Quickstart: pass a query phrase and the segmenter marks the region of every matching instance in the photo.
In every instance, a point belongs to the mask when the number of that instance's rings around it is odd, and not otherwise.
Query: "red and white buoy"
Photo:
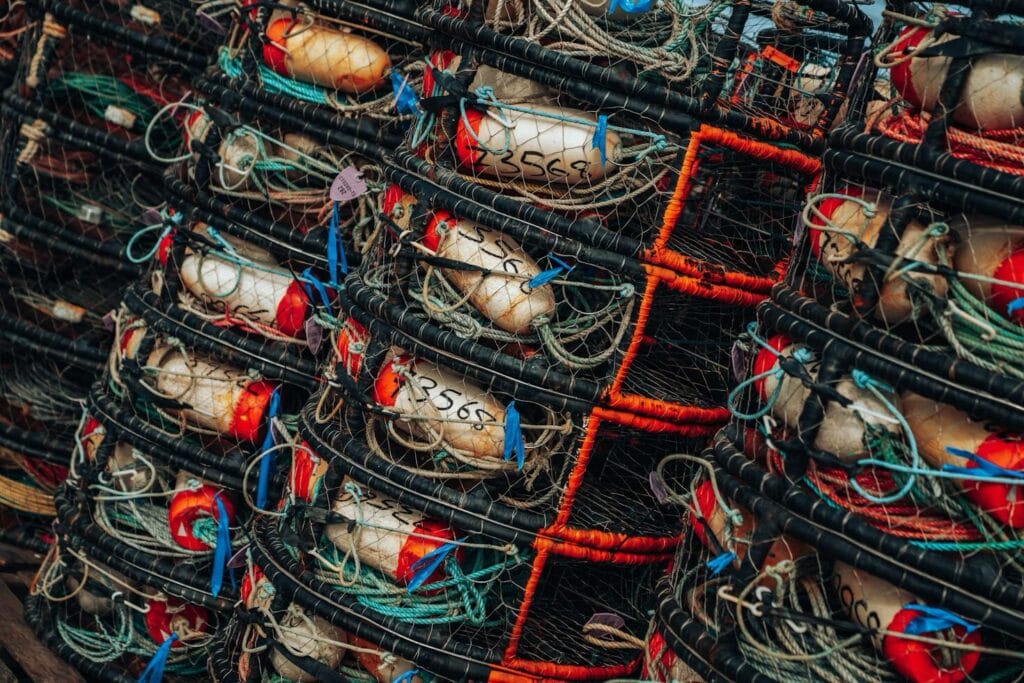
[[[974,454],[1003,469],[1024,473],[1024,436],[994,430],[983,422],[971,420],[965,413],[947,404],[939,403],[916,394],[907,393],[902,396],[902,411],[915,437],[920,454],[933,467],[939,469],[948,464],[956,467],[977,468],[977,462],[949,453],[948,448]],[[966,479],[957,481],[972,502],[998,521],[1013,528],[1024,528],[1024,489],[1017,485]]]
[[[528,281],[541,272],[540,267],[514,239],[500,232],[461,218],[457,218],[445,211],[436,211],[430,218],[422,239],[424,245],[443,258],[461,262],[484,270],[486,274],[475,270],[443,269],[444,276],[463,294],[468,294],[470,303],[500,329],[515,334],[526,334],[533,328],[538,317],[551,317],[555,309],[555,299],[550,287],[542,286],[534,289],[529,286]]]
[[[985,131],[1016,128],[1024,125],[1024,55],[1005,53],[977,55],[971,59],[970,70],[953,113],[953,121],[972,129]],[[903,29],[890,49],[891,59],[899,60],[890,70],[891,81],[903,98],[916,108],[933,113],[938,110],[941,91],[949,73],[953,58],[944,56],[902,58],[929,46],[936,47],[962,38],[956,34],[947,32],[938,37],[934,29],[912,26]]]
[[[455,154],[464,169],[505,181],[520,181],[568,186],[593,183],[611,174],[621,141],[617,133],[611,130],[604,132],[605,159],[602,163],[600,149],[593,143],[598,120],[586,112],[562,107],[529,104],[529,112],[498,107],[485,111],[469,106],[458,122],[455,140]]]
[[[344,322],[336,340],[336,349],[339,362],[344,370],[352,377],[356,377],[360,369],[367,342],[369,341],[369,334],[365,327],[352,318],[347,318]]]
[[[503,456],[505,409],[488,391],[472,384],[448,369],[403,354],[392,357],[384,363],[378,372],[374,385],[374,398],[377,403],[399,414],[394,419],[395,426],[415,436],[432,441],[440,434],[446,447],[456,449],[473,457],[499,459]]]
[[[737,541],[731,549],[736,555],[733,565],[738,567],[746,557],[748,544],[753,539],[757,524],[756,516],[740,506],[730,503],[733,507],[741,513],[743,521],[736,527],[726,528],[732,525],[717,500],[712,483],[704,480],[696,489],[690,504],[690,524],[696,537],[707,548],[723,548],[728,538],[732,538]],[[771,567],[787,560],[793,560],[813,553],[814,549],[799,540],[781,534],[774,542],[765,558],[761,568]]]
[[[255,610],[265,608],[269,609],[276,591],[259,566],[250,565],[246,570],[239,588],[241,599],[246,608]]]
[[[179,637],[170,647],[174,648],[182,648],[198,634],[208,633],[210,622],[209,613],[204,607],[182,601],[172,597],[161,596],[147,601],[148,610],[144,616],[144,620],[147,632],[152,640],[158,645],[164,643],[172,633]]]
[[[379,683],[391,683],[417,669],[416,665],[409,661],[393,654],[384,652],[368,641],[349,635],[349,642],[354,646],[361,649],[356,651],[356,659],[361,667]],[[408,683],[423,683],[422,678],[415,674],[407,679]]]
[[[263,58],[267,65],[278,74],[301,81],[355,95],[371,92],[384,84],[391,69],[391,62],[387,52],[372,40],[316,23],[309,23],[300,18],[276,18],[266,28],[266,42],[263,47]]]
[[[230,527],[234,520],[234,505],[224,490],[184,471],[180,471],[176,480],[176,492],[172,497],[168,507],[168,527],[175,542],[182,547],[194,551],[203,551],[212,549],[209,543],[195,536],[193,524],[201,518],[208,517],[219,523],[219,507],[216,500],[220,500],[228,517],[227,523]]]
[[[154,376],[155,387],[163,396],[187,405],[181,412],[185,419],[201,427],[217,431],[226,436],[247,441],[256,441],[264,422],[264,417],[276,386],[268,381],[251,379],[243,372],[207,361],[192,355],[187,357],[178,349],[162,345],[158,343],[150,354],[147,363]],[[124,357],[133,358],[144,334],[144,328],[133,328],[122,339],[121,352]]]
[[[227,259],[216,253],[200,253],[187,248],[178,269],[181,281],[192,294],[208,305],[213,304],[230,315],[254,320],[275,328],[285,336],[296,337],[303,333],[305,320],[310,311],[309,300],[302,284],[286,271],[280,268],[273,259],[252,264]],[[157,252],[162,264],[166,265],[169,249],[163,248]],[[169,233],[164,239],[169,244],[172,238]]]
[[[873,644],[898,673],[914,683],[958,683],[966,679],[977,664],[980,654],[977,649],[955,650],[915,640],[899,637],[913,620],[925,615],[919,611],[903,606],[920,603],[916,596],[875,576],[841,562],[836,562],[834,571],[840,603],[850,614],[853,621],[876,631],[872,636]],[[962,626],[952,626],[957,640],[966,645],[980,647],[982,639],[978,631],[968,634]],[[927,637],[936,634],[921,634]]]
[[[376,569],[398,583],[408,584],[416,574],[413,565],[421,558],[455,540],[455,533],[449,526],[437,520],[428,518],[398,502],[357,483],[347,477],[333,499],[332,511],[355,522],[351,530],[348,521],[325,526],[325,532],[330,541],[343,552],[354,551],[362,562]],[[445,575],[443,566],[439,566],[423,583],[428,584],[441,580]],[[345,489],[353,487],[359,492],[355,494]],[[458,548],[453,553],[458,557]]]
[[[253,133],[242,130],[233,131],[222,131],[217,153],[219,158],[218,167],[213,174],[213,181],[227,189],[247,189],[249,185],[249,175],[252,164],[260,158],[260,143]],[[197,108],[186,119],[185,137],[186,148],[195,151],[192,146],[194,141],[205,142],[213,128],[213,120],[203,111]]]
[[[348,638],[346,633],[320,617],[307,615],[304,610],[293,603],[277,622],[278,626],[273,635],[275,640],[293,656],[313,659],[330,669],[337,669],[346,653],[342,644],[347,644]],[[292,661],[277,647],[271,647],[270,662],[275,671],[286,680],[301,683],[315,683],[318,679],[316,675],[307,671]]]
[[[407,433],[433,442],[440,433],[445,447],[479,458],[502,458],[504,450],[505,408],[487,391],[465,380],[447,369],[400,352],[385,361],[377,372],[373,388],[373,398],[381,406],[394,410],[401,417],[393,417],[394,425]],[[367,329],[353,319],[347,319],[337,338],[337,351],[340,365],[354,378],[359,371],[368,335]]]
[[[347,644],[349,639],[346,633],[320,617],[309,615],[293,602],[283,616],[277,619],[278,628],[270,634],[279,644],[295,656],[312,658],[331,669],[337,669],[345,653],[342,644]],[[276,590],[259,567],[253,565],[247,569],[240,586],[240,597],[248,610],[266,611],[270,609]],[[317,680],[316,676],[295,664],[276,647],[271,647],[270,662],[275,671],[286,680],[304,683],[312,683]],[[249,671],[251,667],[248,656],[239,659],[240,671]]]
[[[391,184],[384,192],[381,201],[381,211],[383,215],[391,219],[400,231],[409,229],[413,213],[418,200],[411,194],[405,192],[397,185]]]
[[[867,427],[898,434],[900,428],[896,419],[885,419],[890,413],[887,407],[868,391],[857,386],[851,378],[843,378],[830,387],[853,403],[847,408],[834,401],[828,402],[813,445],[817,449],[831,453],[844,462],[855,462],[867,453],[866,438]],[[796,428],[805,403],[810,397],[810,390],[798,379],[785,373],[780,381],[775,375],[769,375],[756,381],[755,386],[762,400],[768,400],[780,385],[777,396],[771,408],[771,413],[791,428]],[[760,375],[779,366],[778,357],[767,349],[761,348],[755,360],[754,375]],[[785,357],[791,357],[801,345],[795,344],[783,335],[777,335],[767,341],[767,345]],[[810,377],[816,377],[820,363],[815,359],[803,365]],[[899,397],[893,396],[888,399],[898,411]]]
[[[1001,225],[993,219],[971,218],[970,226],[956,250],[954,264],[957,271],[965,274],[981,276],[995,281],[980,280],[969,277],[960,277],[959,282],[975,296],[984,301],[1001,316],[1024,326],[1024,305],[1010,305],[1024,298],[1024,226]]]
[[[138,492],[148,488],[153,475],[152,469],[141,464],[136,456],[137,451],[130,443],[119,441],[115,445],[107,460],[106,469],[115,487],[125,492]],[[97,449],[106,437],[106,430],[98,420],[89,416],[84,423],[81,435],[81,442],[85,456],[90,462],[95,459]]]
[[[88,567],[84,569],[82,580],[74,576],[68,576],[67,581],[68,588],[75,596],[81,610],[88,614],[96,616],[104,616],[111,613],[114,603],[111,596],[119,592],[127,598],[133,594],[135,589],[129,579],[122,574],[94,560],[90,559]],[[92,586],[102,586],[102,590]],[[83,585],[82,581],[88,579]]]
[[[312,503],[328,470],[328,462],[322,458],[303,439],[293,452],[289,483],[289,490],[296,498],[306,503]]]
[[[874,248],[891,210],[891,203],[876,190],[847,187],[835,193],[851,198],[829,197],[820,202],[817,207],[830,229],[826,231],[821,217],[813,213],[809,228],[811,250],[822,266],[848,289],[855,302],[859,299],[859,291],[868,267],[863,263],[849,260],[860,246],[845,233],[851,234],[868,248]],[[882,281],[875,313],[880,319],[893,326],[909,319],[914,311],[914,305],[907,293],[911,286],[925,286],[938,296],[945,296],[948,289],[946,279],[939,275],[911,271]],[[911,220],[904,229],[893,255],[933,266],[937,265],[942,251],[951,256],[952,248],[945,237],[926,236],[926,227],[916,220]],[[875,208],[870,216],[865,206],[857,200],[870,202]]]

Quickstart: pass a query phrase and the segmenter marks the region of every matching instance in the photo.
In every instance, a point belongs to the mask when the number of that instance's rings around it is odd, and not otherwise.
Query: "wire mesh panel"
[[[108,38],[123,44],[138,56],[159,55],[173,61],[177,68],[198,71],[210,60],[217,44],[222,38],[224,30],[210,14],[197,7],[169,0],[147,0],[143,2],[56,2],[49,0],[28,0],[28,4],[41,13],[49,12],[56,21],[74,26],[76,30],[88,33],[96,43]]]
[[[473,50],[491,65],[505,58],[520,60],[535,74],[545,70],[552,82],[558,79],[581,92],[608,88],[607,100],[622,102],[627,109],[671,125],[687,114],[770,137],[790,139],[806,146],[820,145],[821,137],[843,113],[843,102],[871,24],[852,4],[826,2],[800,6],[781,3],[666,3],[514,2],[425,3],[416,14],[429,26],[445,34],[438,44],[455,42],[456,50]]]
[[[313,616],[296,603],[285,601],[272,584],[250,558],[242,584],[242,600],[235,618],[219,633],[209,660],[209,674],[217,681],[259,681],[274,678],[295,681],[333,680],[344,681],[388,682],[401,679],[416,683],[438,680],[412,663],[347,632],[318,616]]]
[[[45,136],[53,129],[70,132],[89,142],[139,160],[149,159],[144,139],[157,150],[173,149],[176,143],[172,128],[166,122],[152,121],[160,107],[183,96],[188,86],[178,62],[151,51],[103,36],[94,41],[87,26],[59,20],[51,13],[46,13],[23,38],[23,53],[19,67],[19,88],[6,91],[4,98],[7,104],[16,105],[37,118],[32,124],[38,131],[37,137]],[[147,134],[151,122],[156,129]]]
[[[607,549],[598,547],[602,534],[565,534],[565,540],[538,535],[531,544],[506,543],[488,532],[497,525],[476,514],[479,532],[463,522],[472,518],[470,507],[457,517],[436,505],[424,512],[415,498],[403,496],[392,487],[376,491],[336,471],[333,452],[324,460],[306,440],[295,445],[289,475],[289,488],[276,521],[269,517],[257,522],[254,559],[279,594],[343,630],[417,664],[420,669],[451,678],[512,674],[529,678],[551,677],[577,679],[608,678],[631,670],[635,660],[635,646],[622,647],[621,634],[641,631],[646,619],[641,608],[659,564],[668,556],[651,540],[606,532]],[[584,583],[599,590],[595,593],[579,589]],[[671,547],[667,538],[660,547]]]
[[[53,546],[37,576],[25,607],[26,618],[41,639],[63,657],[96,680],[123,682],[135,680],[151,671],[153,661],[159,661],[168,680],[187,680],[203,671],[207,648],[221,620],[218,611],[168,595],[159,576],[123,573],[106,566],[104,552],[58,543]]]
[[[860,119],[836,134],[835,145],[864,155],[886,158],[1005,193],[1019,195],[1021,125],[1024,118],[1019,102],[1022,56],[1020,52],[1022,8],[1016,3],[959,3],[947,5],[927,2],[889,2],[873,48],[876,82],[864,81],[862,97],[876,100]]]
[[[408,103],[409,95],[421,80],[423,27],[408,19],[364,4],[331,2],[279,5],[245,2],[235,16],[226,42],[219,52],[218,67],[229,86],[274,105],[302,110],[310,121],[330,127],[346,120],[358,123],[358,128],[371,138],[398,140],[390,129],[413,118]]]
[[[709,680],[761,681],[803,679],[826,680],[976,680],[1007,675],[1016,668],[997,629],[985,621],[981,627],[931,603],[941,592],[886,558],[874,558],[849,542],[836,527],[808,525],[802,516],[791,513],[722,469],[712,468],[713,476],[692,481],[688,491],[679,491],[679,502],[686,505],[690,542],[683,545],[674,572],[659,585],[661,602],[648,644],[648,670],[664,681],[671,672],[688,671]],[[738,433],[726,432],[717,437],[715,459],[726,451],[748,464],[765,456],[766,441],[749,433],[743,446],[731,441]]]

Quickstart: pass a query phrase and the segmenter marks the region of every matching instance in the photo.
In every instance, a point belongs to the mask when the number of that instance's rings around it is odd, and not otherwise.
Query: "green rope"
[[[140,135],[144,133],[148,124],[158,111],[156,103],[137,93],[130,87],[115,77],[107,75],[76,72],[67,72],[48,82],[47,91],[56,101],[73,100],[75,95],[80,95],[87,111],[100,118],[104,118],[108,107],[114,106],[134,114],[135,120],[129,130]],[[159,149],[167,151],[176,147],[179,139],[173,124],[168,121],[161,121],[157,127],[161,132],[161,138],[158,142]]]
[[[504,560],[494,561],[494,552],[471,552],[470,571],[464,572],[458,561],[451,556],[444,562],[447,578],[420,586],[415,592],[410,593],[376,570],[362,563],[357,574],[354,560],[350,557],[341,567],[345,585],[334,584],[339,591],[355,596],[360,603],[380,613],[407,623],[421,625],[468,623],[478,627],[487,625],[487,596],[494,591],[498,578],[506,571],[522,563],[524,559],[516,553]],[[337,566],[343,561],[342,552],[329,541],[322,544],[329,549],[324,554],[328,561]],[[337,573],[324,567],[328,576],[337,577]]]
[[[264,89],[273,94],[280,94],[320,105],[329,105],[331,97],[325,89],[288,78],[278,74],[261,63],[257,67],[260,80]],[[241,58],[232,58],[226,48],[221,48],[219,56],[219,66],[224,73],[231,78],[239,78],[242,74]]]

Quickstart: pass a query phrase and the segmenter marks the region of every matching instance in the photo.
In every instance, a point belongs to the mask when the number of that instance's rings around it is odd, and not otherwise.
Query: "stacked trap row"
[[[11,439],[20,438],[36,449],[20,452],[62,465],[49,479],[52,545],[26,605],[26,617],[43,640],[94,679],[118,681],[200,674],[205,667],[207,645],[231,596],[229,577],[215,578],[218,556],[227,554],[234,532],[231,501],[201,478],[203,461],[195,446],[179,439],[181,406],[162,403],[146,412],[139,398],[153,374],[142,380],[123,364],[134,349],[154,342],[142,339],[161,324],[158,305],[147,306],[135,281],[145,272],[148,253],[156,250],[168,198],[161,176],[164,157],[178,148],[181,129],[166,106],[185,97],[197,72],[207,63],[211,36],[192,10],[175,3],[118,4],[29,2],[15,80],[2,96],[5,129],[3,215],[6,291],[3,312],[10,364]]]
[[[820,68],[823,92],[787,89],[796,77],[787,68],[775,99],[791,123],[799,107],[813,108],[811,125],[788,127],[781,114],[737,115],[721,82],[701,107],[694,93],[679,112],[607,86],[623,66],[566,60],[541,66],[499,45],[453,37],[454,30],[480,26],[482,9],[320,2],[310,7],[254,7],[242,14],[208,81],[208,94],[225,107],[276,112],[278,125],[306,124],[304,131],[317,142],[353,150],[337,168],[329,200],[309,221],[327,228],[325,271],[304,283],[323,310],[312,327],[323,385],[299,413],[296,437],[287,450],[284,496],[278,505],[258,504],[244,606],[213,650],[210,670],[218,680],[335,677],[355,658],[376,677],[607,679],[636,670],[655,583],[678,543],[677,511],[661,504],[657,460],[679,449],[698,450],[725,420],[731,342],[787,266],[795,218],[818,178],[819,164],[808,153],[759,139],[767,129],[810,150],[838,112],[844,89],[818,107],[816,97],[849,76],[866,28],[858,12],[847,6],[810,11],[804,19],[822,29],[819,43],[799,44],[800,24],[760,35],[773,21],[737,12],[732,29],[745,35],[721,50],[751,49],[746,67],[718,75],[752,102],[761,102],[757,78],[774,79],[757,56],[761,48],[782,46]],[[236,174],[248,132],[213,115],[219,133],[210,189],[190,199],[205,211],[244,220],[244,214],[222,211],[227,193],[284,197],[258,173],[281,157],[259,156],[252,173]],[[450,32],[424,31],[418,23],[442,14],[461,22]]]
[[[359,263],[358,247],[375,231],[370,208],[383,184],[373,183],[373,164],[357,152],[379,145],[379,138],[341,122],[326,136],[288,112],[224,86],[222,76],[195,77],[188,97],[177,97],[158,110],[142,134],[141,147],[151,160],[168,166],[160,178],[161,197],[129,246],[129,257],[143,266],[144,275],[127,289],[110,318],[113,337],[105,374],[89,391],[70,478],[58,496],[58,544],[31,603],[40,632],[53,631],[48,640],[70,661],[104,678],[169,675],[181,678],[222,677],[222,662],[207,657],[253,621],[231,620],[239,597],[249,598],[259,570],[252,558],[251,514],[279,498],[286,468],[271,466],[275,456],[295,449],[297,414],[312,390],[324,382],[317,357],[326,357],[331,322],[337,319],[338,258],[342,269]],[[302,634],[302,623],[272,617],[253,656],[274,663],[288,679],[302,676],[272,653],[284,641],[291,657],[320,642]],[[341,210],[331,211],[330,183],[346,165],[359,170],[373,190]],[[246,669],[247,656],[228,662],[229,678]],[[140,628],[150,618],[164,619],[156,630]],[[206,15],[201,24],[215,25],[227,17]]]
[[[947,8],[925,3],[889,4],[875,42],[874,61],[850,106],[855,115],[833,134],[820,187],[804,206],[799,247],[785,282],[778,284],[733,352],[745,376],[728,400],[733,419],[703,456],[705,475],[673,487],[670,495],[687,510],[689,531],[672,572],[660,585],[658,615],[648,639],[647,671],[661,681],[694,673],[707,680],[1011,680],[1020,675],[1021,598],[1019,482],[1022,391],[1019,310],[1021,296],[1019,160],[1015,160],[1020,118],[1015,112],[1023,63],[1019,54],[1020,8],[1008,3]]]
[[[131,240],[149,208],[160,204],[158,169],[142,145],[143,134],[159,108],[169,99],[180,97],[187,87],[188,73],[206,62],[197,43],[181,42],[185,34],[165,35],[183,12],[175,6],[118,10],[115,6],[84,9],[76,4],[16,3],[7,8],[3,21],[2,166],[0,220],[2,224],[4,293],[2,307],[4,350],[2,439],[4,451],[3,505],[30,516],[4,517],[5,533],[24,543],[38,543],[42,527],[55,511],[51,496],[62,480],[88,386],[102,366],[110,330],[103,317],[116,304],[122,289],[140,270],[130,257]]]

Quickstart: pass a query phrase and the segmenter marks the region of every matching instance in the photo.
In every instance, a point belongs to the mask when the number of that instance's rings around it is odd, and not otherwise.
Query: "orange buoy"
[[[996,130],[1024,126],[1024,55],[1005,53],[993,53],[972,57],[969,71],[952,116],[955,122],[976,130]],[[952,61],[951,57],[941,56],[926,57],[918,56],[902,60],[890,69],[891,81],[901,96],[915,108],[934,113],[938,108],[942,88],[947,78]],[[903,29],[891,48],[892,57],[900,57],[929,46],[936,47],[962,38],[956,34],[947,32],[938,37],[933,29],[912,26]]]
[[[840,603],[850,614],[853,621],[875,631],[872,636],[873,643],[898,673],[915,683],[958,683],[966,679],[981,658],[978,650],[962,650],[944,649],[940,646],[900,637],[898,634],[906,632],[909,624],[924,614],[904,605],[921,603],[914,595],[879,578],[841,562],[836,562],[834,571]],[[982,640],[979,632],[967,633],[963,626],[953,626],[952,630],[960,642],[976,647],[981,645]],[[878,631],[891,631],[887,635]]]
[[[260,145],[255,135],[242,129],[233,131],[222,131],[223,136],[218,145],[217,153],[219,158],[218,167],[212,175],[216,183],[227,189],[247,189],[250,185],[249,176],[252,165],[260,156]],[[195,110],[187,117],[184,138],[187,149],[194,152],[193,143],[206,141],[213,127],[213,120],[202,110]]]
[[[386,361],[379,370],[374,385],[374,398],[379,405],[392,409],[401,416],[393,418],[395,426],[412,435],[433,441],[440,433],[446,446],[480,458],[499,458],[503,457],[505,409],[489,392],[467,381],[450,370],[404,354]]]
[[[874,248],[891,210],[891,203],[876,190],[865,191],[859,188],[845,188],[836,193],[852,197],[849,201],[838,197],[828,197],[817,206],[831,230],[826,231],[821,217],[813,213],[809,231],[812,252],[824,268],[847,288],[856,303],[868,268],[864,263],[849,260],[860,248],[846,233],[851,234],[868,248]],[[914,312],[914,305],[908,293],[909,287],[923,285],[939,296],[945,296],[948,288],[946,279],[939,275],[913,271],[888,279],[881,283],[875,315],[892,326],[908,320]],[[953,249],[946,238],[926,236],[927,228],[918,221],[912,219],[904,229],[893,254],[933,266],[939,263],[938,255],[944,251],[950,257]],[[868,215],[864,206],[854,199],[866,200],[875,206],[873,215]]]
[[[242,602],[249,609],[269,608],[276,591],[261,569],[255,565],[250,565],[244,575],[239,588]]]
[[[385,652],[371,652],[371,650],[380,650],[373,643],[350,635],[348,640],[352,645],[361,649],[356,651],[355,655],[360,666],[379,683],[391,683],[400,679],[407,683],[423,683],[422,678],[416,674],[408,675],[417,669],[416,665],[407,660]]]
[[[360,369],[363,355],[369,338],[369,334],[365,327],[352,318],[347,318],[343,324],[336,341],[336,349],[338,356],[338,360],[344,370],[352,377],[356,377]]]
[[[205,541],[195,536],[193,523],[204,517],[209,517],[217,521],[219,512],[216,500],[220,499],[228,516],[228,525],[234,522],[234,505],[223,490],[181,470],[176,479],[177,492],[172,496],[168,509],[168,524],[172,537],[181,547],[195,551],[207,551],[212,547]],[[185,489],[196,482],[200,485],[197,490]]]
[[[102,442],[106,434],[106,429],[97,419],[89,415],[86,418],[81,431],[80,442],[86,458],[91,461],[95,459],[96,450]]]
[[[441,257],[465,263],[483,270],[441,269],[445,276],[456,289],[469,296],[470,303],[500,329],[515,334],[526,334],[533,328],[538,317],[550,318],[554,314],[555,302],[551,288],[544,286],[533,289],[528,282],[542,271],[540,267],[515,240],[500,232],[461,218],[456,218],[446,211],[435,211],[431,217],[422,239],[423,244]]]
[[[358,484],[346,476],[334,499],[331,511],[356,522],[351,531],[348,521],[325,526],[325,533],[336,547],[346,552],[352,550],[359,556],[360,560],[401,584],[408,584],[416,574],[419,568],[414,569],[415,563],[430,553],[455,540],[454,531],[444,523],[426,517],[399,502]],[[421,584],[440,581],[445,575],[443,565],[439,565]],[[354,487],[358,494],[345,490]],[[456,558],[461,556],[456,548]]]
[[[658,629],[652,629],[646,641],[644,663],[642,674],[645,680],[649,680],[676,683],[704,683],[704,679],[695,672],[670,649]]]
[[[308,24],[296,18],[277,18],[269,24],[266,31],[266,42],[263,47],[263,57],[266,64],[278,74],[301,81],[355,95],[371,92],[385,83],[391,68],[391,61],[386,51],[369,39],[315,23]]]
[[[187,405],[181,412],[186,419],[201,427],[215,430],[226,436],[248,441],[255,441],[260,433],[275,385],[265,380],[253,380],[241,371],[211,363],[193,356],[187,358],[180,350],[158,344],[149,356],[148,365],[154,371],[156,388],[162,395]]]
[[[208,306],[214,306],[230,315],[252,319],[274,327],[286,336],[295,337],[301,334],[310,309],[308,298],[301,283],[271,260],[250,265],[226,258],[216,253],[199,253],[187,248],[178,269],[180,278],[185,287]],[[168,249],[162,248],[157,252],[162,262],[166,266]],[[164,239],[172,239],[169,233]]]
[[[936,402],[916,394],[907,393],[902,396],[902,411],[915,437],[920,454],[931,466],[941,469],[945,465],[977,469],[978,463],[970,459],[951,453],[949,449],[964,453],[971,453],[1003,469],[1024,473],[1024,442],[1020,435],[995,431],[983,422],[973,421],[963,412],[949,405]],[[1023,492],[1018,486],[1003,483],[964,479],[957,481],[970,501],[1000,522],[1014,528],[1024,528],[1024,502],[1021,498]]]
[[[831,453],[844,462],[854,463],[867,453],[866,427],[898,434],[900,425],[894,420],[887,420],[882,417],[890,414],[888,408],[868,391],[857,386],[852,379],[844,378],[830,386],[838,393],[853,402],[850,407],[844,407],[835,401],[829,401],[813,445],[817,449]],[[810,390],[797,379],[785,373],[780,381],[774,374],[756,380],[755,385],[762,400],[767,400],[778,392],[770,412],[791,428],[796,428],[805,403],[810,396]],[[760,375],[778,367],[778,357],[767,349],[761,348],[755,360],[754,375]],[[767,340],[767,345],[785,357],[790,357],[803,346],[793,343],[781,334]],[[816,377],[820,361],[814,360],[803,364],[811,378]],[[900,402],[897,396],[888,398],[898,411]]]
[[[730,523],[725,512],[717,501],[712,483],[704,480],[696,489],[690,504],[690,524],[697,539],[706,547],[712,549],[723,548],[727,538],[734,538],[736,542],[732,551],[736,556],[732,563],[737,568],[746,557],[748,543],[754,536],[757,524],[756,517],[749,511],[730,502],[733,508],[740,512],[743,520],[739,525],[727,530]],[[814,553],[814,549],[799,540],[780,534],[771,547],[762,564],[761,569],[773,566],[781,562],[794,559]],[[710,540],[713,536],[715,543]]]
[[[418,200],[412,195],[403,191],[399,186],[393,184],[386,189],[382,197],[381,208],[383,215],[391,219],[400,230],[409,230],[414,209]]]
[[[1024,325],[1024,226],[999,225],[996,221],[977,218],[970,221],[971,228],[957,248],[954,259],[954,264],[958,272],[990,278],[993,282],[964,277],[959,278],[960,283],[975,296],[984,301],[1000,315],[1020,325]]]
[[[315,499],[321,483],[328,469],[328,462],[317,455],[304,439],[294,450],[289,482],[290,491],[297,498],[307,503],[311,503]]]
[[[273,634],[274,639],[291,654],[298,657],[313,659],[330,669],[335,669],[339,666],[344,655],[343,646],[335,643],[348,643],[348,638],[345,632],[318,616],[307,616],[304,610],[292,603],[284,615],[278,619],[278,625]],[[318,679],[316,675],[307,671],[287,657],[278,647],[271,647],[270,662],[275,671],[286,680],[301,683],[315,683]]]
[[[598,121],[588,113],[568,108],[531,104],[527,112],[498,107],[486,112],[468,106],[458,123],[455,139],[455,154],[464,169],[505,181],[521,181],[569,186],[594,183],[614,171],[613,162],[622,143],[617,133],[608,129],[604,135],[605,159],[602,163],[600,149],[593,144]]]
[[[177,635],[178,639],[171,645],[171,649],[184,647],[190,636],[199,633],[208,633],[209,614],[205,608],[170,597],[165,599],[152,599],[147,601],[148,609],[144,617],[146,629],[151,639],[157,644],[161,644],[169,638],[172,633]]]

